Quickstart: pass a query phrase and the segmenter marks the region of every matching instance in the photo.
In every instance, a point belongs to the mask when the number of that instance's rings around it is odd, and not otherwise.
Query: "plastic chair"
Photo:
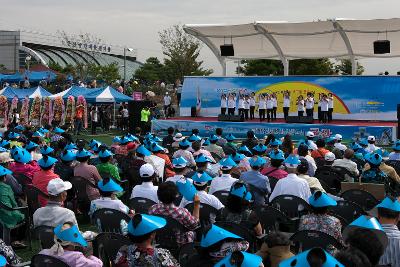
[[[213,193],[214,196],[218,198],[223,205],[226,205],[229,194],[229,191],[217,191]]]
[[[328,187],[328,191],[326,192],[332,193],[330,194],[336,195],[340,193],[341,189],[341,181],[345,180],[344,179],[344,176],[342,179],[339,173],[335,171],[334,170],[331,166],[327,167],[325,166],[321,168],[317,168],[317,172],[316,170],[315,177],[319,179],[317,180],[323,181]],[[327,189],[323,188],[326,190],[327,190]]]
[[[196,251],[195,243],[188,243],[183,245],[182,245],[179,252],[179,256],[178,259],[181,266],[192,266],[188,264],[190,259],[195,255],[197,254],[197,249]]]
[[[360,216],[366,214],[364,210],[358,205],[352,202],[345,200],[340,200],[338,201],[337,202],[337,206],[333,206],[329,207],[329,209],[332,215],[340,219],[342,218],[346,221],[341,220],[342,226],[343,227],[347,226],[342,224],[345,222],[350,223]]]
[[[32,246],[31,237],[31,233],[29,229],[30,225],[30,221],[29,212],[28,206],[18,207],[12,208],[8,206],[1,202],[0,203],[0,209],[2,209],[8,211],[20,211],[25,214],[25,219],[21,222],[17,224],[13,227],[12,228],[8,228],[3,224],[1,224],[2,230],[3,241],[8,245],[12,244],[11,243],[11,230],[17,229],[21,227],[26,227],[28,241],[29,243],[29,247],[31,250]]]
[[[17,174],[13,174],[13,176],[18,182],[22,187],[23,189],[27,186],[25,185],[31,184],[32,180],[33,179],[31,179],[27,176],[23,174],[21,174],[15,173]]]
[[[48,198],[48,195],[41,191],[41,190],[30,184],[27,184],[25,188],[25,193],[27,197],[27,201],[29,213],[30,218],[32,218],[34,213],[37,209],[41,207],[39,202],[38,200],[38,196],[40,195],[44,198]]]
[[[88,196],[87,192],[87,188],[95,188],[97,191],[97,186],[86,179],[82,177],[78,176],[75,176],[70,179],[70,181],[73,185],[73,189],[75,193],[75,201],[76,201],[80,211],[84,213],[88,213],[90,206],[91,201]]]
[[[304,214],[308,213],[308,211],[312,209],[311,208],[309,204],[304,200],[303,199],[296,196],[290,195],[280,195],[276,197],[270,202],[271,206],[275,207],[288,216],[291,220],[298,219]]]
[[[256,240],[257,242],[256,236],[249,229],[245,227],[240,224],[233,223],[233,222],[218,221],[214,224],[224,229],[241,237],[248,242],[249,242],[249,247],[248,251],[251,252],[255,252],[257,245]]]
[[[34,255],[31,260],[31,267],[72,267],[70,266],[64,262],[54,257],[46,255],[38,254],[36,255]]]
[[[272,176],[268,176],[270,187],[271,189],[271,193],[273,191],[276,185],[279,180],[278,178]]]
[[[213,223],[214,223],[217,217],[220,213],[218,210],[208,204],[200,203],[200,220],[202,225]],[[193,211],[194,205],[193,203],[189,203],[184,207],[192,213]]]
[[[42,225],[35,228],[34,229],[35,238],[39,240],[40,241],[40,245],[42,249],[47,249],[51,248],[54,244],[54,228],[50,226],[48,226]]]
[[[101,259],[104,267],[111,267],[115,266],[114,261],[119,250],[123,246],[128,246],[132,244],[129,238],[121,234],[115,233],[99,233],[93,241],[93,255]]]
[[[351,189],[342,193],[340,196],[346,200],[356,203],[366,211],[371,209],[375,207],[379,202],[372,194],[366,191],[359,189]]]
[[[274,231],[279,231],[280,229],[280,225],[291,225],[292,223],[289,217],[284,213],[278,209],[274,207],[270,206],[264,206],[257,209],[255,210],[262,226],[266,233]]]
[[[122,212],[118,210],[106,208],[102,208],[95,211],[92,215],[92,220],[95,224],[99,226],[99,229],[103,232],[122,233],[121,230],[121,220],[125,220],[127,224],[128,223],[129,223],[131,219],[127,214]]]
[[[326,250],[332,246],[337,249],[341,249],[343,247],[341,243],[332,236],[326,233],[320,231],[312,230],[303,230],[295,233],[289,238],[294,244],[294,251],[297,255],[298,252],[305,251],[312,248],[316,247],[320,247]]]
[[[129,205],[128,203],[129,208],[135,210],[135,213],[143,213],[147,214],[150,207],[158,203],[146,198],[137,197],[129,200]]]
[[[180,245],[177,241],[176,235],[179,233],[184,233],[189,231],[188,229],[184,227],[181,223],[171,217],[167,216],[160,215],[156,215],[156,216],[163,217],[167,222],[166,226],[158,230],[156,237],[157,244],[161,247],[169,250],[175,257],[179,256]]]

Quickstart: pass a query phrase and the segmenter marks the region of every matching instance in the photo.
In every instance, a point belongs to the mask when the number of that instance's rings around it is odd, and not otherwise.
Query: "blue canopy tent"
[[[94,93],[99,90],[102,90],[102,88],[99,88],[89,89],[85,87],[73,86],[59,93],[52,95],[51,98],[55,98],[61,96],[65,101],[70,96],[74,96],[76,99],[79,95],[83,95],[86,99],[86,95],[90,93]]]
[[[14,91],[17,90],[19,90],[14,88],[7,86],[9,87],[6,87],[1,90],[0,91],[0,95],[2,95],[6,96],[8,100],[12,100],[16,95],[18,98],[18,94]]]
[[[0,90],[0,95],[2,95],[6,96],[8,100],[12,100],[16,95],[20,101],[21,100],[23,99],[27,96],[31,99],[35,98],[37,96],[44,98],[43,97],[51,96],[52,94],[40,86],[39,86],[27,89],[21,89],[9,87],[3,88],[5,89]]]
[[[50,71],[27,71],[24,73],[18,73],[18,72],[14,74],[0,74],[0,79],[1,81],[10,82],[17,82],[24,81],[25,77],[28,77],[29,81],[36,82],[38,82],[44,80],[49,81],[53,81],[56,77],[57,76],[54,72]]]
[[[85,96],[87,102],[90,103],[117,103],[133,101],[133,98],[128,96],[121,93],[115,89],[109,86],[102,88],[96,90],[89,93]]]

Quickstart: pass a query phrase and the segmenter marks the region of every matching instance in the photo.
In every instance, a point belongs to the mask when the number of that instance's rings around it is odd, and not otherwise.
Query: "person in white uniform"
[[[333,95],[334,94],[330,93],[328,95],[328,122],[332,121],[333,117],[334,104],[334,100]]]
[[[236,96],[233,94],[229,94],[228,99],[228,115],[234,115],[236,107]]]
[[[245,109],[244,102],[245,102],[244,97],[245,96],[241,95],[239,96],[238,105],[238,111],[239,115],[244,117],[244,107]]]
[[[269,122],[271,121],[273,113],[273,101],[271,96],[269,95],[267,95],[266,98],[266,105],[267,121]]]
[[[170,114],[169,110],[171,105],[171,97],[170,97],[168,92],[166,92],[166,95],[164,97],[164,111],[165,117],[169,117],[169,112]]]
[[[232,168],[236,167],[237,165],[232,159],[231,157],[227,157],[229,158],[222,159],[219,163],[222,174],[212,180],[209,190],[209,194],[212,194],[219,191],[224,191],[229,192],[231,187],[233,183],[237,181],[237,179],[236,179],[231,176],[231,172]]]
[[[328,97],[324,94],[323,94],[320,102],[321,112],[321,122],[324,123],[328,122],[328,116],[329,104]]]
[[[302,95],[301,94],[298,98],[296,103],[297,105],[298,116],[302,116],[304,115],[305,107],[304,99]]]
[[[290,93],[289,91],[285,91],[283,94],[283,107],[284,119],[286,120],[289,115],[290,105]]]
[[[313,114],[315,101],[312,93],[308,92],[307,95],[307,97],[305,101],[306,111],[306,116],[311,117],[313,117]]]
[[[274,92],[271,96],[271,99],[273,103],[272,113],[272,117],[271,115],[273,121],[275,121],[277,117],[277,112],[278,102],[277,97],[275,93]]]
[[[247,94],[244,98],[244,109],[243,113],[244,115],[244,119],[247,120],[249,119],[250,103],[248,95]]]
[[[259,108],[258,107],[259,111],[259,116],[260,122],[264,120],[265,120],[266,101],[266,99],[264,95],[265,94],[260,94],[259,97],[259,104],[258,102]]]
[[[276,196],[285,195],[291,195],[296,196],[301,198],[307,202],[311,194],[310,188],[307,181],[297,176],[297,167],[301,162],[298,157],[299,156],[293,155],[289,155],[284,162],[288,173],[287,177],[280,179],[277,183],[269,198],[270,203]]]
[[[255,94],[254,92],[252,93],[251,94],[249,98],[250,112],[250,118],[252,121],[255,117],[255,111],[256,103],[255,98]]]
[[[221,97],[221,114],[224,115],[225,115],[227,110],[228,104],[228,99],[226,95],[227,94],[222,94]]]
[[[158,199],[157,192],[158,186],[154,186],[153,184],[153,180],[155,175],[155,171],[152,165],[146,163],[140,167],[139,172],[141,178],[142,184],[138,185],[135,186],[132,190],[131,197],[129,198],[145,198],[153,201],[158,204]]]

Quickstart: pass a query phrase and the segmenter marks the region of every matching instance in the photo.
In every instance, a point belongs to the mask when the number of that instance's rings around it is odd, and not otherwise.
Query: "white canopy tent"
[[[284,75],[288,75],[290,59],[314,58],[349,58],[352,62],[352,74],[356,76],[356,58],[381,58],[400,57],[400,17],[391,19],[356,20],[348,19],[334,19],[322,21],[294,23],[286,22],[259,22],[237,25],[212,25],[208,24],[200,25],[188,24],[184,26],[184,30],[206,44],[212,51],[219,61],[223,69],[223,74],[226,75],[226,60],[257,59],[276,59],[282,61],[284,68]],[[373,43],[377,40],[387,40],[391,42],[389,54],[374,54]],[[220,46],[225,44],[234,44],[234,57],[221,57]]]

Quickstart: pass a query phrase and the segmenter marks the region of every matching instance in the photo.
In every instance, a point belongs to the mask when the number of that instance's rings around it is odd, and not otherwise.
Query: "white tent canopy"
[[[217,57],[223,68],[224,75],[226,75],[226,59],[275,59],[283,61],[285,72],[288,76],[289,60],[305,58],[349,58],[353,64],[353,75],[357,74],[355,60],[359,58],[381,58],[400,57],[400,17],[391,19],[358,20],[346,19],[335,19],[324,21],[294,23],[286,22],[257,22],[239,25],[185,25],[183,30],[196,37],[207,45]],[[373,43],[377,40],[391,40],[391,52],[387,54],[374,54]],[[221,57],[220,48],[222,44],[234,44],[234,57]]]

